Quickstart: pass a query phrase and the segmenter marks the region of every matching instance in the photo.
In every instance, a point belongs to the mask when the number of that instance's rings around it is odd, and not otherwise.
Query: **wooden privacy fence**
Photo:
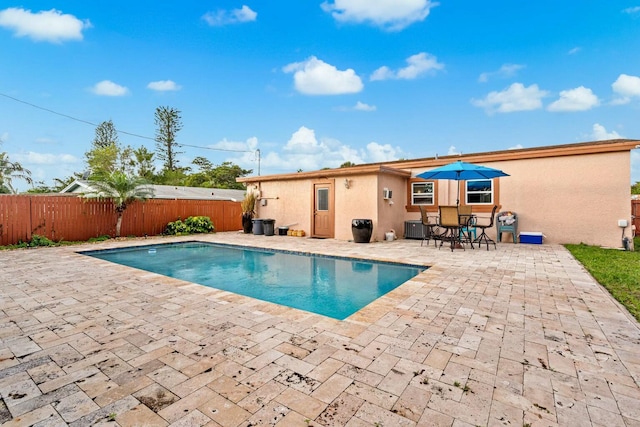
[[[631,214],[633,217],[633,223],[635,226],[635,231],[636,235],[640,235],[640,199],[636,199],[638,200],[632,200],[631,203],[632,210]]]
[[[0,195],[0,245],[16,244],[20,241],[30,241],[33,234],[44,236],[54,241],[83,241],[91,238],[105,235],[114,236],[117,216],[113,203],[107,200],[84,199],[75,195]],[[121,232],[121,236],[134,236],[157,235],[162,233],[167,223],[179,219],[183,220],[190,216],[210,216],[216,231],[232,231],[242,229],[240,202],[209,200],[181,200],[151,199],[144,202],[137,201],[128,206],[124,213]]]

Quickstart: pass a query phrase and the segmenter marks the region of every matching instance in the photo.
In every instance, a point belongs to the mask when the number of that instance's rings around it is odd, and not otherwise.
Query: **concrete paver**
[[[640,425],[640,325],[559,245],[498,244],[497,250],[440,250],[411,239],[360,244],[335,240],[220,233],[210,235],[121,240],[74,246],[0,252],[0,422],[4,425],[68,425],[277,426],[480,426],[527,425],[563,426]],[[86,257],[78,251],[174,242],[194,240],[425,265],[431,268],[342,321]]]

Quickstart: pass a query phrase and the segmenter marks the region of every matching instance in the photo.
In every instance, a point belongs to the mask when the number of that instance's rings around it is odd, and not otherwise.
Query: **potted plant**
[[[253,224],[252,220],[255,213],[254,208],[255,210],[256,194],[252,191],[248,191],[245,196],[241,203],[242,215],[242,224],[244,233],[248,234],[252,232],[252,228]]]

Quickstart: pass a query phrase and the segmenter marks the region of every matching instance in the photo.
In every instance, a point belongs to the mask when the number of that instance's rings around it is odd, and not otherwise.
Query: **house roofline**
[[[74,180],[74,181],[69,184],[63,189],[58,192],[61,193],[68,193],[72,192],[75,188],[80,187],[87,190],[93,191],[93,189],[88,182],[83,180],[77,179]]]
[[[237,182],[250,183],[284,180],[309,179],[316,179],[337,178],[349,176],[374,174],[385,175],[393,175],[410,177],[411,172],[398,168],[388,166],[384,164],[377,163],[375,164],[368,164],[332,169],[325,169],[314,171],[293,173],[272,175],[257,176],[237,178]]]
[[[540,158],[596,154],[610,152],[614,152],[631,151],[632,149],[639,148],[640,140],[628,139],[616,139],[614,140],[609,140],[590,142],[528,148],[521,148],[487,152],[441,156],[437,158],[427,158],[404,161],[399,161],[393,162],[393,166],[404,168],[433,167],[444,165],[453,161],[463,159],[470,162],[493,162]]]
[[[472,162],[493,162],[528,159],[567,156],[596,154],[600,153],[629,151],[640,147],[640,140],[630,139],[615,139],[609,140],[527,148],[523,148],[456,155],[450,155],[409,160],[401,160],[366,164],[348,167],[305,172],[246,177],[237,178],[237,182],[249,183],[286,180],[340,177],[371,173],[392,174],[403,176],[411,176],[410,172],[402,169],[437,167],[450,163],[455,160],[462,160]]]

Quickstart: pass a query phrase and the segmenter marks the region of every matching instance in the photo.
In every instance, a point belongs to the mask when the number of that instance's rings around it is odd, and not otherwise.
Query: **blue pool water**
[[[120,249],[81,252],[86,255],[207,286],[315,313],[342,320],[426,269],[420,266],[369,261],[349,258],[340,258],[199,242],[187,242]]]

